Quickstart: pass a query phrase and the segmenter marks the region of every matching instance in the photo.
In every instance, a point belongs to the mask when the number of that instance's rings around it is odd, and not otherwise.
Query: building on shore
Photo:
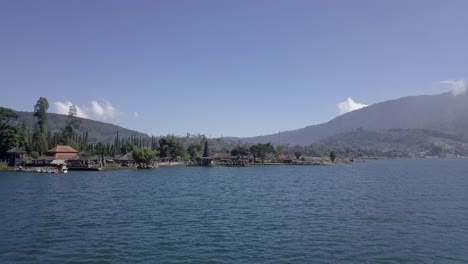
[[[78,155],[74,157],[66,160],[69,167],[84,168],[94,167],[99,166],[101,162],[101,158],[97,155],[93,156],[91,156]]]
[[[26,151],[21,148],[15,147],[7,151],[8,157],[8,166],[18,166],[23,164],[24,163],[24,159],[26,152]]]
[[[285,154],[281,154],[280,156],[279,154],[278,161],[280,163],[285,163],[289,164],[293,162],[293,160],[290,156]]]
[[[113,161],[116,163],[120,164],[120,166],[127,167],[134,166],[135,164],[135,162],[133,158],[133,153],[131,152],[129,152],[124,155],[115,157]]]
[[[60,160],[65,161],[75,159],[78,155],[78,151],[70,146],[58,145],[52,149],[47,151],[46,155],[40,157],[36,159],[32,160],[32,165],[39,166],[45,166],[49,165],[55,160]]]

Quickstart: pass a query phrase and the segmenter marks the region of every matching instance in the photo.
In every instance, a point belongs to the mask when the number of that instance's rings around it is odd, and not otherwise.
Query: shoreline
[[[325,166],[346,165],[350,165],[356,163],[360,163],[368,161],[377,160],[423,160],[433,159],[442,160],[464,160],[468,158],[464,157],[446,158],[430,158],[426,157],[420,158],[405,157],[399,158],[379,157],[377,158],[360,158],[352,162],[348,163],[344,162],[326,163],[322,164],[312,163],[300,163],[296,164],[292,163],[257,163],[245,165],[219,165],[215,164],[207,165],[189,165],[183,162],[179,162],[163,163],[156,164],[155,163],[156,167],[150,169],[156,169],[159,167],[163,168],[184,167],[203,167],[207,168],[212,167],[244,167],[267,166]],[[126,167],[116,166],[111,166],[107,167],[96,167],[80,170],[69,170],[72,171],[107,171],[130,170],[143,170],[142,168],[138,168],[138,166],[130,166]],[[0,165],[0,172],[16,171],[16,167],[10,167],[6,165]]]

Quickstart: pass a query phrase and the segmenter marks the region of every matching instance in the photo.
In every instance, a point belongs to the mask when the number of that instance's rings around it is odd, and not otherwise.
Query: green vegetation
[[[0,130],[3,129],[8,126],[11,121],[18,118],[18,114],[13,111],[13,110],[1,107],[0,108]]]
[[[18,129],[10,125],[12,121],[18,118],[18,116],[13,110],[1,107],[0,108],[0,160],[5,160],[7,157],[7,151],[13,147],[19,144],[19,136]]]
[[[209,143],[204,135],[199,135],[188,134],[184,137],[169,135],[161,137],[150,136],[140,133],[100,122],[78,118],[75,105],[70,107],[68,116],[47,113],[49,105],[46,98],[41,97],[34,106],[34,114],[30,114],[0,107],[0,161],[7,161],[7,151],[15,146],[24,149],[30,157],[36,158],[45,153],[48,149],[60,144],[65,145],[70,145],[86,156],[99,155],[102,161],[107,157],[115,157],[132,152],[137,163],[147,165],[155,160],[185,162],[189,161],[193,164],[201,164],[202,157],[210,157],[214,153],[229,153],[233,156],[243,160],[247,158],[249,162],[260,163],[280,161],[280,155],[285,154],[298,160],[306,160],[310,157],[316,157],[333,161],[343,159],[357,157],[413,157],[436,156],[441,157],[468,156],[468,139],[464,134],[457,135],[426,129],[394,129],[375,131],[360,129],[326,138],[317,143],[308,146],[290,145],[274,145],[270,143],[258,144],[242,144],[239,140],[227,138],[210,139]]]
[[[141,165],[148,166],[152,165],[157,154],[157,152],[152,150],[148,148],[143,148],[134,147],[133,150],[132,154],[133,158],[137,164]]]
[[[45,133],[46,129],[47,115],[47,111],[49,107],[49,105],[47,99],[43,97],[40,97],[34,107],[34,116],[38,119],[37,123],[40,131],[44,133]]]
[[[364,156],[375,157],[410,157],[433,156],[446,157],[451,155],[458,156],[468,156],[468,140],[464,137],[426,129],[394,129],[378,131],[371,131],[359,129],[354,131],[337,135],[323,140],[314,147],[326,146],[335,150],[342,155],[360,157]]]
[[[210,154],[208,143],[207,139],[204,144],[203,158],[204,157],[208,157]]]
[[[191,162],[196,163],[194,164],[199,164],[201,160],[201,153],[202,147],[200,142],[193,142],[188,146],[187,151]]]
[[[329,157],[332,150],[338,157],[342,158],[351,157],[386,157],[391,158],[436,156],[440,157],[463,156],[468,156],[468,139],[461,135],[454,135],[432,130],[424,129],[394,129],[375,131],[361,129],[329,137],[317,143],[307,146],[303,146],[293,145],[287,146],[286,153],[291,153],[300,152],[304,155],[318,157]]]
[[[296,158],[296,159],[300,159],[301,155],[302,157],[302,152],[298,151],[294,152],[294,154]]]
[[[269,154],[271,154],[275,153],[275,151],[272,144],[271,143],[268,143],[264,144],[257,144],[250,147],[250,152],[253,156],[253,159],[255,163],[257,160],[257,158],[260,158],[262,163],[264,163],[266,158]]]
[[[65,127],[63,128],[62,135],[60,142],[63,145],[73,145],[74,141],[78,141],[77,140],[73,140],[73,135],[74,137],[75,132],[79,127],[81,120],[77,118],[77,110],[75,106],[76,105],[71,105],[69,109],[69,113],[67,122]],[[74,146],[72,147],[77,147],[78,149],[78,146]]]
[[[186,149],[179,141],[175,136],[168,136],[159,139],[159,148],[158,148],[160,155],[161,158],[166,158],[171,160],[180,161],[187,160],[187,153]]]
[[[108,143],[113,143],[116,135],[118,133],[120,138],[141,137],[149,139],[151,137],[143,133],[123,128],[115,125],[93,120],[76,117],[80,122],[78,129],[74,129],[76,134],[82,134],[88,132],[88,144],[95,144],[99,142]],[[52,113],[47,113],[47,131],[51,133],[52,136],[58,132],[60,139],[62,136],[63,130],[69,120],[69,115],[63,115]],[[19,115],[17,119],[12,121],[11,125],[16,127],[20,126],[24,123],[27,129],[33,131],[37,124],[37,119],[32,112],[14,112]],[[57,142],[58,145],[61,142]]]
[[[7,166],[7,164],[1,163],[0,163],[0,171],[7,170],[11,170],[14,168]]]
[[[246,146],[240,145],[238,145],[238,146],[231,150],[231,155],[234,156],[242,158],[242,159],[249,154],[249,150]]]
[[[46,153],[48,149],[60,144],[63,145],[70,145],[85,155],[99,155],[103,161],[106,156],[114,156],[126,154],[131,151],[136,147],[142,149],[148,149],[152,151],[144,151],[143,159],[147,159],[148,155],[155,153],[158,147],[158,142],[156,137],[142,136],[132,136],[125,138],[120,138],[119,132],[116,133],[113,142],[101,142],[89,143],[88,131],[84,131],[80,130],[80,125],[83,120],[77,117],[76,106],[71,106],[66,121],[61,129],[51,130],[47,130],[48,116],[47,112],[49,105],[47,99],[42,96],[34,106],[34,116],[38,121],[29,128],[25,122],[19,124],[15,121],[20,117],[18,113],[10,109],[0,107],[0,161],[6,161],[8,157],[7,152],[10,148],[17,147],[24,149],[31,158],[36,158]],[[176,155],[184,151],[183,146],[180,146],[174,136],[171,141],[176,147]]]
[[[34,115],[37,119],[37,125],[35,128],[33,135],[33,148],[41,154],[44,154],[48,149],[48,144],[46,134],[47,116],[47,112],[49,105],[47,99],[41,96],[34,107]]]

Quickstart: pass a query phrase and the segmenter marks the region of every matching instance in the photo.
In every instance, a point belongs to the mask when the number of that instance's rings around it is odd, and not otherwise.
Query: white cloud
[[[73,103],[69,101],[61,102],[54,102],[55,112],[59,114],[68,115],[69,113],[69,109],[73,104]],[[77,112],[77,116],[80,117],[84,118],[88,118],[88,115],[79,107],[75,105]]]
[[[93,117],[94,115],[97,119],[102,120],[113,119],[120,115],[121,113],[109,102],[108,101],[100,102],[94,100],[94,101],[91,102],[91,108],[90,110],[92,114]]]
[[[79,106],[75,105],[77,112],[77,117],[87,118],[91,119],[104,121],[115,118],[122,114],[122,113],[115,108],[110,102],[106,101],[100,102],[93,100],[89,106]],[[74,104],[70,101],[63,101],[65,102],[58,101],[53,104],[55,108],[55,113],[67,115],[69,111],[69,107]]]
[[[135,119],[138,119],[140,115],[139,116],[139,112],[134,112],[133,114]]]
[[[463,94],[467,91],[468,88],[468,84],[466,80],[462,79],[461,79],[457,81],[455,80],[445,80],[440,82],[443,84],[447,84],[451,85],[452,88],[451,91],[454,96],[457,96]]]
[[[340,114],[344,114],[355,110],[360,109],[367,106],[367,105],[355,102],[352,98],[349,97],[346,101],[340,102],[337,105]]]

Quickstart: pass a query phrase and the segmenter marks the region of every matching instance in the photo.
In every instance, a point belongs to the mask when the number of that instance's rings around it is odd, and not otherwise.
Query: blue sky
[[[351,98],[357,103],[370,104],[409,95],[441,93],[450,89],[447,80],[460,80],[466,77],[468,66],[468,14],[468,1],[399,1],[395,0],[379,1],[282,1],[190,1],[116,1],[47,1],[0,0],[0,106],[31,111],[38,98],[43,95],[49,100],[51,113],[66,109],[70,102],[78,106],[83,116],[106,121],[154,135],[200,133],[213,137],[224,136],[253,136],[294,129],[327,121],[341,114],[337,104]]]

